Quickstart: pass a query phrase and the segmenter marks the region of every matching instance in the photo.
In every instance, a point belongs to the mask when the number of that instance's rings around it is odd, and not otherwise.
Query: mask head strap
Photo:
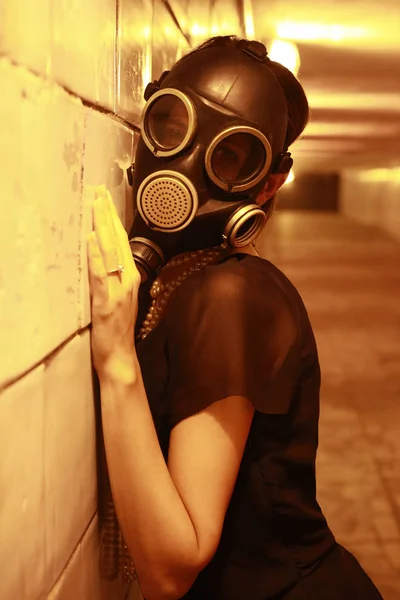
[[[160,89],[161,85],[161,84],[164,79],[170,72],[169,70],[163,72],[159,79],[152,82],[147,85],[144,92],[144,98],[146,101],[156,92]]]
[[[256,41],[249,41],[242,49],[245,53],[250,55],[252,57],[261,62],[265,62],[268,57],[268,53],[265,45],[260,42]]]
[[[293,165],[293,160],[291,157],[291,153],[283,151],[283,152],[279,154],[275,162],[273,167],[270,172],[273,174],[284,174],[289,173]]]
[[[245,53],[257,60],[264,63],[269,61],[268,53],[265,45],[257,41],[249,41],[242,49]],[[284,150],[278,155],[270,172],[276,174],[288,173],[291,169],[293,165],[293,160],[290,153]]]

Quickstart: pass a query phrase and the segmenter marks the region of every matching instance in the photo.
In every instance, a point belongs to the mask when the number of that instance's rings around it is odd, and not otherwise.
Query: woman
[[[101,189],[94,204],[94,231],[89,238],[89,266],[92,301],[92,353],[100,384],[104,439],[112,493],[119,523],[145,600],[222,600],[313,599],[317,600],[374,599],[382,597],[354,557],[336,542],[316,501],[315,467],[318,433],[320,373],[316,347],[307,313],[296,290],[277,268],[257,255],[252,244],[270,214],[275,194],[286,178],[292,164],[288,148],[302,132],[308,119],[308,106],[302,87],[288,70],[268,59],[264,45],[227,36],[212,39],[182,59],[157,82],[148,86],[135,167],[134,199],[137,209],[130,244],[108,193]]]

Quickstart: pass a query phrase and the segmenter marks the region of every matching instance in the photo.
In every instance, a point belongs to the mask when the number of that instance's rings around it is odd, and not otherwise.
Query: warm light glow
[[[379,109],[381,111],[388,110],[394,112],[400,112],[400,105],[398,93],[378,93],[363,92],[351,93],[330,91],[324,92],[314,91],[307,89],[307,95],[310,106],[314,109],[322,108],[323,109],[341,109],[362,111]]]
[[[150,26],[145,26],[143,29],[143,36],[145,40],[148,40],[151,34],[151,30]]]
[[[354,40],[366,37],[368,33],[366,29],[362,27],[353,27],[334,24],[330,25],[319,23],[296,22],[286,21],[278,24],[276,28],[276,33],[278,38],[300,41],[329,41],[338,42],[349,39]]]
[[[391,136],[396,132],[400,132],[400,127],[394,128],[392,123],[370,122],[348,122],[316,121],[308,124],[305,133],[305,137],[347,137],[376,137]]]
[[[326,140],[320,139],[309,139],[305,137],[293,143],[293,148],[298,156],[310,152],[315,153],[315,155],[326,153],[330,154],[336,152],[351,151],[362,150],[364,147],[364,141],[353,139],[344,141],[339,139]]]
[[[144,87],[150,82],[152,81],[152,48],[150,43],[148,43],[147,48],[147,50],[144,55],[144,60],[142,72],[143,82]]]
[[[206,36],[208,31],[206,27],[200,25],[200,24],[196,22],[192,24],[191,31],[190,30],[191,35],[195,37]]]
[[[295,175],[292,168],[284,184],[285,185],[289,184],[293,182],[295,178]]]
[[[184,54],[188,53],[191,49],[188,45],[186,39],[182,36],[178,36],[178,41],[176,55],[175,61],[178,61]]]
[[[391,169],[385,168],[381,168],[377,169],[373,169],[365,171],[359,174],[358,179],[365,182],[383,182],[387,181],[399,183],[400,181],[400,168],[395,168]]]
[[[244,0],[243,8],[244,10],[245,34],[246,39],[253,39],[255,36],[254,20],[253,18],[252,1],[250,0]]]
[[[269,50],[268,55],[270,59],[283,65],[289,69],[294,75],[297,75],[299,70],[300,64],[300,58],[299,53],[297,47],[294,43],[288,41],[280,40],[274,40]]]

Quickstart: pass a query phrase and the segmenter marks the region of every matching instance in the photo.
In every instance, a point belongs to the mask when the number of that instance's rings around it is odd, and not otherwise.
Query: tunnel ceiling
[[[256,36],[268,40],[276,37],[276,33],[283,29],[283,33],[292,34],[291,38],[298,46],[301,62],[299,76],[308,94],[312,112],[312,119],[303,139],[299,141],[295,150],[298,165],[305,168],[311,163],[317,168],[345,168],[349,166],[385,166],[399,164],[400,144],[400,0],[373,1],[368,0],[274,1],[253,0],[253,11]]]
[[[301,65],[298,76],[306,90],[311,108],[311,120],[303,137],[292,148],[297,170],[340,170],[350,167],[386,167],[399,166],[400,146],[400,0],[313,0],[169,0],[169,4],[182,30],[190,41],[191,46],[214,34],[234,33],[259,39],[269,47],[274,39],[283,39],[294,42],[298,47]]]

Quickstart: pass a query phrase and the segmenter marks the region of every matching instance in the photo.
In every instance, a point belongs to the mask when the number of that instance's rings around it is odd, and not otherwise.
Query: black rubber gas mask
[[[153,277],[171,256],[184,252],[220,245],[240,248],[249,244],[258,236],[265,223],[265,213],[255,202],[270,172],[288,172],[292,164],[290,156],[284,149],[288,120],[286,99],[278,80],[268,67],[265,46],[251,41],[244,50],[221,47],[204,49],[190,55],[164,74],[159,81],[148,85],[145,94],[146,104],[141,117],[141,135],[135,156],[133,194],[135,214],[130,236],[131,251],[144,279]]]

